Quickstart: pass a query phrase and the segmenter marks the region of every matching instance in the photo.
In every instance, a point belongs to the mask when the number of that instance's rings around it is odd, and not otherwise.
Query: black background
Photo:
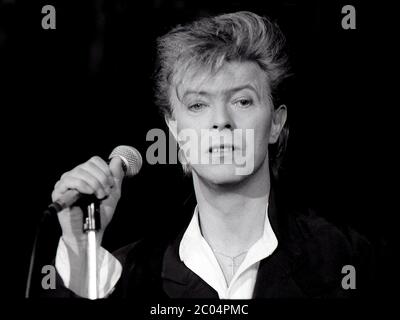
[[[155,0],[143,2],[125,1],[4,1],[0,2],[0,36],[2,87],[3,186],[8,191],[2,200],[13,206],[4,210],[4,247],[11,251],[3,266],[9,269],[10,297],[23,298],[35,224],[44,208],[50,203],[53,186],[62,173],[96,155],[106,157],[116,145],[125,144],[135,146],[145,158],[146,149],[152,143],[146,141],[146,134],[150,128],[160,128],[167,132],[162,118],[153,102],[153,74],[155,54],[155,40],[175,25],[205,15],[247,10],[276,19],[287,36],[294,77],[290,93],[286,98],[291,131],[286,167],[287,181],[291,194],[291,201],[318,209],[319,213],[331,221],[348,223],[375,243],[389,251],[393,248],[395,210],[387,207],[387,184],[391,177],[389,150],[394,146],[386,138],[392,135],[389,124],[393,106],[386,102],[392,54],[388,47],[393,41],[393,29],[385,26],[390,9],[382,3],[369,4],[359,1],[201,1]],[[177,218],[174,208],[184,201],[191,191],[191,181],[183,176],[179,165],[149,165],[146,161],[139,176],[124,182],[123,196],[104,241],[106,248],[112,250],[146,235],[156,234]],[[60,230],[56,221],[49,221],[39,247],[40,254],[53,260]],[[341,7],[350,3],[356,7],[357,30],[343,30],[341,26]],[[41,26],[41,7],[47,3],[56,7],[56,30],[43,30]]]

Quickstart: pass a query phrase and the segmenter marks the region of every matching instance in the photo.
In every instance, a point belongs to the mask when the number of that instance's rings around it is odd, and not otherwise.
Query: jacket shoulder
[[[314,211],[310,211],[296,215],[296,223],[300,232],[302,239],[303,262],[300,268],[302,276],[300,281],[306,289],[311,291],[315,288],[326,288],[326,295],[340,296],[357,295],[364,294],[373,280],[373,259],[374,255],[372,246],[368,239],[349,226],[343,225],[337,225],[318,215]],[[356,290],[344,290],[342,283],[343,278],[347,275],[350,269],[355,271],[356,279]]]
[[[359,255],[364,255],[371,251],[372,247],[368,239],[354,229],[347,225],[341,225],[330,222],[312,210],[309,210],[305,213],[296,213],[296,222],[304,241],[307,246],[311,246],[313,250],[316,250],[331,257],[337,258],[341,257],[354,258]]]

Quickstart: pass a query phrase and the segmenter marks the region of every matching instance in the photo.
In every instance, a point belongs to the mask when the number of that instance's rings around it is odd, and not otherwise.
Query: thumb
[[[117,184],[119,189],[121,186],[124,175],[124,173],[122,165],[122,159],[119,157],[113,157],[109,165],[111,172],[114,178],[114,180]]]

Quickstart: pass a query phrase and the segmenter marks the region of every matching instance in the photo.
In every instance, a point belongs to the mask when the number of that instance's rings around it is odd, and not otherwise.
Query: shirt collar
[[[179,256],[186,266],[198,275],[209,284],[217,284],[222,287],[226,286],[226,283],[221,281],[224,277],[216,259],[215,258],[211,248],[200,232],[198,207],[196,205],[193,216],[183,236],[179,246]],[[232,281],[248,268],[254,264],[267,257],[273,253],[277,247],[278,241],[271,226],[268,215],[268,203],[265,212],[265,216],[263,233],[260,239],[250,247],[245,259],[237,271]],[[220,274],[216,274],[215,270],[219,270]]]

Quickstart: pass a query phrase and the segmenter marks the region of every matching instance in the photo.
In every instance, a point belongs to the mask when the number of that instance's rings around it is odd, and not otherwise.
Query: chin
[[[205,165],[193,166],[191,170],[194,170],[200,179],[204,180],[209,183],[216,185],[230,185],[239,183],[247,178],[246,176],[237,174],[237,167],[232,164],[226,165],[228,164],[221,164],[217,165]]]

